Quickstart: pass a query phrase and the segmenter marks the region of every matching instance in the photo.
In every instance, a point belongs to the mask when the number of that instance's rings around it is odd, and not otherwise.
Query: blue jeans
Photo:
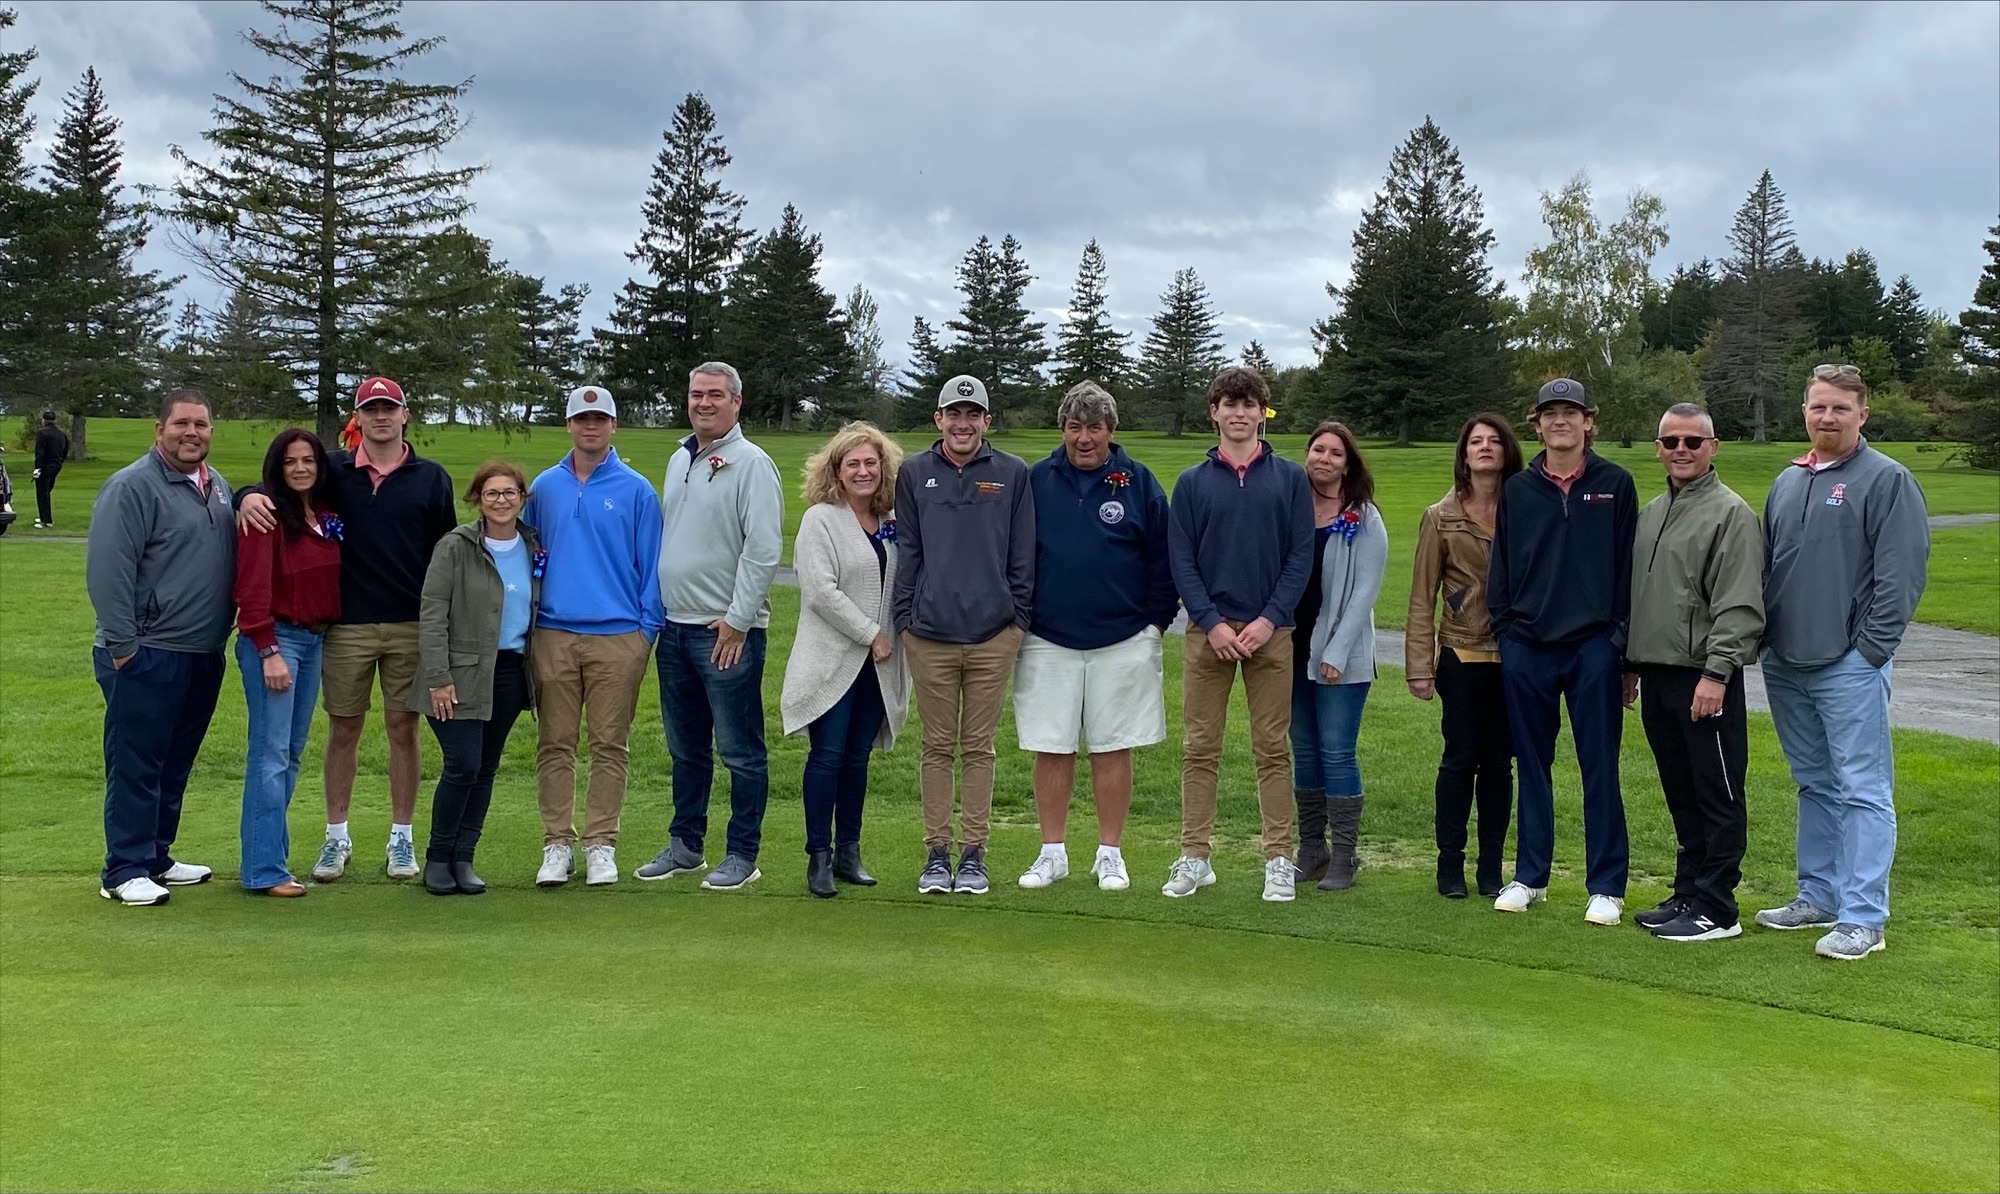
[[[235,654],[244,686],[248,719],[248,742],[240,823],[242,887],[261,891],[290,881],[288,808],[296,786],[320,685],[323,636],[280,620],[275,628],[278,649],[292,675],[292,686],[284,692],[272,692],[264,684],[261,659],[253,642],[240,634],[235,643]]]
[[[1763,672],[1775,729],[1798,790],[1797,867],[1800,897],[1844,921],[1881,931],[1888,917],[1888,882],[1896,844],[1893,754],[1889,715],[1893,661],[1876,669],[1855,649],[1827,667],[1808,670],[1791,667],[1764,653]]]
[[[1553,864],[1554,828],[1552,769],[1560,722],[1559,699],[1566,702],[1581,777],[1585,828],[1586,888],[1590,894],[1624,898],[1628,881],[1629,845],[1619,772],[1623,722],[1621,655],[1607,633],[1569,647],[1544,647],[1501,638],[1502,677],[1519,771],[1519,804],[1515,880],[1529,887],[1547,888]]]
[[[188,779],[214,711],[226,665],[222,652],[196,654],[141,646],[123,668],[115,668],[106,648],[93,647],[94,673],[106,700],[103,739],[106,785],[104,812],[106,853],[101,882],[107,890],[135,878],[162,874],[174,864],[170,851],[177,834]]]
[[[1294,759],[1294,785],[1301,790],[1321,789],[1331,798],[1355,798],[1364,794],[1355,751],[1362,714],[1371,683],[1328,685],[1312,680],[1302,668],[1294,676],[1290,738]]]
[[[767,635],[763,629],[749,629],[738,662],[726,671],[717,670],[710,656],[718,636],[704,625],[668,622],[659,635],[656,648],[662,711],[671,767],[674,813],[669,835],[700,853],[704,844],[715,754],[719,754],[731,778],[731,814],[727,829],[727,853],[756,860],[769,787],[762,690]]]
[[[805,848],[809,852],[859,842],[868,777],[870,751],[886,716],[873,657],[865,660],[854,682],[833,708],[808,725],[810,748],[804,771],[802,788],[806,828]]]

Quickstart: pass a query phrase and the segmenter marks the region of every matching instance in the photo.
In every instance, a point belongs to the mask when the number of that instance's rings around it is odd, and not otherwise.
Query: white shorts
[[[1127,640],[1100,649],[1080,650],[1063,647],[1031,634],[1025,637],[1018,656],[1014,684],[1015,720],[1021,749],[1038,753],[1073,754],[1085,742],[1090,753],[1102,753],[1161,743],[1166,736],[1161,631],[1149,625]]]

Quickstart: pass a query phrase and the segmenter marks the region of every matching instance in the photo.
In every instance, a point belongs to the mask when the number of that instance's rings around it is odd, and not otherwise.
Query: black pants
[[[108,890],[134,878],[161,874],[175,864],[170,851],[176,839],[187,785],[217,702],[225,668],[221,651],[198,654],[139,646],[123,668],[115,668],[107,648],[93,647],[94,672],[106,700],[103,734],[103,753],[106,781],[104,816],[106,850],[101,884]]]
[[[1435,785],[1436,846],[1441,854],[1462,856],[1466,847],[1468,817],[1477,802],[1478,863],[1481,874],[1498,875],[1513,804],[1512,746],[1500,665],[1496,663],[1465,663],[1449,648],[1440,648],[1435,687],[1443,707],[1441,723],[1445,746]]]
[[[1649,665],[1640,667],[1642,723],[1654,757],[1678,844],[1673,892],[1722,926],[1738,922],[1735,894],[1747,842],[1747,813],[1743,797],[1747,764],[1747,720],[1743,674],[1739,669],[1727,686],[1720,715],[1694,722],[1689,711],[1701,674],[1699,669]]]
[[[428,719],[443,754],[442,772],[434,795],[432,823],[425,859],[436,862],[472,861],[490,803],[494,780],[509,735],[527,700],[527,682],[523,655],[517,651],[499,651],[495,667],[492,716],[488,720]]]
[[[53,525],[52,508],[52,494],[61,466],[52,466],[39,469],[39,475],[34,478],[37,504],[38,520],[45,525]]]

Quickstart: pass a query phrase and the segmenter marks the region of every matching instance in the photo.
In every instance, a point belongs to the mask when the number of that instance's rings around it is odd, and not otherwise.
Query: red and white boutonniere
[[[714,478],[729,462],[723,457],[719,455],[711,455],[708,459],[709,469],[708,479],[711,483]]]
[[[1338,517],[1333,525],[1343,537],[1344,542],[1351,544],[1352,540],[1361,528],[1362,520],[1361,514],[1357,510],[1350,509],[1345,511]]]
[[[1106,475],[1105,483],[1115,490],[1121,490],[1128,487],[1131,483],[1131,475],[1121,470],[1114,470]]]

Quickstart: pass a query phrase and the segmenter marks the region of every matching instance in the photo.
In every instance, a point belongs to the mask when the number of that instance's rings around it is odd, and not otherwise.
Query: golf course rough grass
[[[1156,894],[1178,845],[1179,651],[1167,651],[1169,741],[1137,753],[1128,893],[1099,893],[1081,868],[1095,833],[1085,784],[1069,824],[1077,873],[1053,889],[1026,893],[1012,882],[1037,849],[1027,761],[1003,720],[989,897],[921,898],[915,735],[875,763],[864,842],[882,886],[819,902],[805,896],[798,784],[806,745],[770,724],[772,790],[759,883],[743,894],[701,893],[692,880],[538,892],[532,720],[513,735],[480,857],[491,895],[442,901],[380,875],[387,809],[380,731],[369,727],[354,804],[357,858],[348,878],[291,903],[244,896],[234,884],[245,715],[234,664],[196,773],[178,853],[220,873],[161,909],[117,909],[96,897],[102,779],[80,546],[16,541],[0,540],[0,1189],[1117,1189],[2000,1189],[2000,749],[1938,735],[1897,731],[1900,837],[1888,950],[1856,966],[1816,960],[1804,932],[1685,947],[1582,924],[1580,803],[1568,739],[1558,747],[1557,872],[1549,903],[1514,918],[1431,891],[1430,811],[1438,716],[1386,668],[1370,696],[1359,748],[1368,794],[1361,879],[1353,891],[1264,905],[1240,693],[1225,754],[1214,888],[1180,902]],[[1790,898],[1794,797],[1766,716],[1752,716],[1745,912]],[[1635,717],[1620,760],[1632,837],[1631,911],[1662,898],[1674,839]],[[620,860],[627,873],[661,844],[670,812],[656,687],[647,684],[636,722]],[[1383,504],[1416,519],[1445,455],[1379,452],[1386,463]],[[319,725],[292,810],[293,866],[307,868],[320,834]],[[798,595],[774,591],[766,706],[773,716]],[[461,473],[501,447],[482,431],[447,461]],[[438,754],[426,733],[421,834]],[[1153,439],[1142,459],[1203,448]],[[801,459],[807,437],[772,437]]]

